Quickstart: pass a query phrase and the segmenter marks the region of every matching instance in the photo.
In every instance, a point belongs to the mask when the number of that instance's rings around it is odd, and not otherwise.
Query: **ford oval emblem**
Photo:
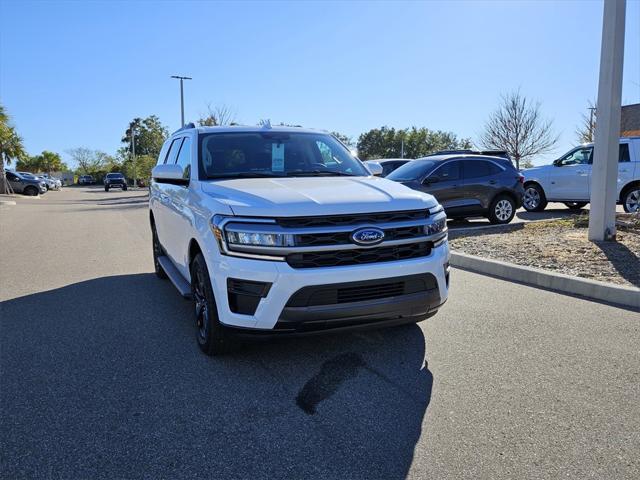
[[[374,245],[379,243],[383,241],[385,237],[385,234],[383,230],[376,228],[363,228],[353,232],[351,236],[353,243],[360,245]]]

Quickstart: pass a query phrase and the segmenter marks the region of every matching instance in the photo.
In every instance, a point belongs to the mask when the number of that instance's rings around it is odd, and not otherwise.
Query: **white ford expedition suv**
[[[373,175],[343,144],[330,134],[297,128],[259,127],[194,127],[191,123],[173,134],[165,143],[153,171],[149,202],[155,267],[158,277],[169,278],[184,297],[193,299],[199,347],[209,355],[226,352],[237,336],[304,334],[415,322],[431,317],[448,298],[449,252],[445,212],[432,196]]]
[[[523,199],[523,207],[529,211],[543,211],[549,201],[565,203],[571,209],[581,209],[590,201],[591,187],[591,176],[593,156],[593,144],[585,144],[571,150],[550,165],[541,166],[523,170],[525,193]],[[626,212],[636,212],[640,207],[640,137],[620,138],[618,165],[617,190],[617,202],[621,204]]]

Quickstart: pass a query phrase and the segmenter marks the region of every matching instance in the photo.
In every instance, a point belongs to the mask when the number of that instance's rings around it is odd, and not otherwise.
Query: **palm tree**
[[[10,166],[12,159],[26,158],[26,153],[22,142],[22,138],[18,135],[14,127],[10,124],[8,115],[3,105],[0,105],[0,193],[7,193],[12,191],[6,179],[5,168],[5,163]]]

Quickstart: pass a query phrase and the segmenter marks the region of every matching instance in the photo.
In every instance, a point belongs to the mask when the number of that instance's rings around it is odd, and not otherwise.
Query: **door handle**
[[[620,170],[621,173],[627,173],[627,170],[625,169]]]

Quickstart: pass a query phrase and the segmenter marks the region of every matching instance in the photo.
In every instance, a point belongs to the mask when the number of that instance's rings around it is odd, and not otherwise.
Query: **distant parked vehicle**
[[[92,185],[96,183],[94,177],[90,175],[84,175],[79,177],[78,182],[79,185]]]
[[[504,158],[478,155],[455,154],[429,156],[411,161],[392,172],[387,178],[401,183],[416,190],[431,194],[443,205],[448,218],[459,219],[469,217],[486,216],[493,224],[505,224],[511,222],[522,201],[524,177],[518,173],[511,161]]]
[[[385,177],[391,173],[391,172],[410,161],[412,159],[395,159],[383,159],[369,160],[364,164],[373,163],[378,163],[382,168],[382,172],[381,177]]]
[[[108,173],[105,178],[104,183],[104,189],[108,192],[112,188],[120,188],[124,191],[128,190],[127,189],[127,185],[126,180],[122,173]]]
[[[525,191],[523,203],[524,208],[529,211],[543,211],[549,202],[561,202],[573,210],[579,210],[588,204],[590,200],[591,179],[593,156],[593,144],[585,144],[574,148],[551,164],[527,169],[522,172],[525,177]],[[618,161],[618,168],[616,198],[617,203],[621,204],[626,212],[636,212],[640,210],[640,137],[620,138]]]
[[[43,194],[47,192],[47,188],[45,182],[41,179],[36,179],[38,178],[24,176],[17,172],[5,171],[6,177],[12,189],[16,193],[22,193],[31,196],[36,196],[39,194]]]
[[[59,190],[63,185],[62,180],[58,178],[50,176],[48,173],[42,173],[37,175],[45,179],[50,180],[54,183],[54,187],[52,187],[56,190]]]
[[[47,177],[41,174],[35,174],[28,172],[16,172],[25,177],[43,181],[45,184],[47,190],[55,190],[59,189],[58,183],[54,180]]]

